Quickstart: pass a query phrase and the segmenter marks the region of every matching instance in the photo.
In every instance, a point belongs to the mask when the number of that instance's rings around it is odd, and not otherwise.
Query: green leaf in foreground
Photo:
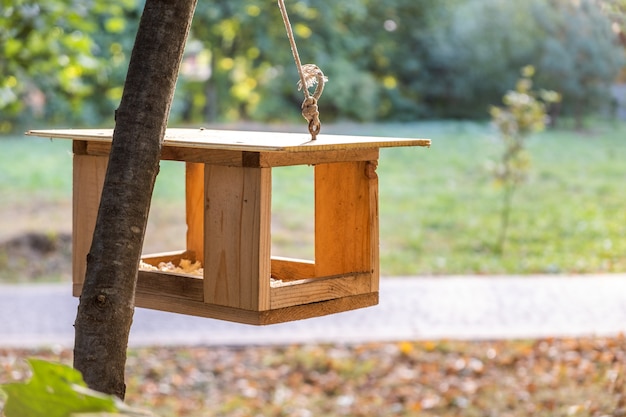
[[[81,373],[65,365],[57,364],[37,359],[29,359],[28,362],[33,372],[32,378],[27,383],[13,383],[2,385],[0,388],[7,394],[7,398],[4,410],[4,416],[9,417],[69,417],[73,414],[99,412],[118,412],[118,399],[89,389],[84,382]]]

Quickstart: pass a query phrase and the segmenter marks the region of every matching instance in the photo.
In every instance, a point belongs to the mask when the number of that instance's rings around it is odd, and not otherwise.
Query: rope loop
[[[316,84],[316,88],[313,94],[317,101],[320,98],[324,88],[325,83],[328,79],[317,65],[313,64],[306,64],[301,66],[304,81],[305,85],[304,90],[305,98],[308,98],[310,95],[308,89]],[[298,83],[298,90],[303,89],[303,83],[302,78]]]
[[[298,83],[298,90],[303,90],[305,98],[302,104],[302,115],[309,123],[308,128],[314,141],[321,128],[321,123],[319,119],[319,112],[317,102],[323,91],[325,82],[329,80],[315,64],[308,64],[302,65],[301,63],[290,22],[288,17],[284,0],[278,0],[278,3],[285,27],[300,80]],[[316,88],[312,96],[308,89],[316,84]]]

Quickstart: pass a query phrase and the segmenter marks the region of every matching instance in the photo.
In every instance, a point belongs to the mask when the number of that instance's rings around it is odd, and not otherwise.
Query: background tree
[[[575,117],[577,128],[582,128],[584,116],[610,104],[610,88],[625,63],[623,46],[619,44],[617,33],[613,29],[609,18],[593,0],[582,0],[577,4],[570,2],[552,2],[545,9],[533,11],[542,33],[538,57],[535,61],[541,77],[536,81],[542,86],[558,91],[562,94],[564,110]]]
[[[595,0],[584,0],[580,2],[531,0],[523,2],[501,2],[497,0],[471,0],[459,5],[443,16],[439,25],[432,27],[430,47],[424,60],[421,89],[425,106],[433,116],[475,118],[491,104],[495,103],[517,76],[517,68],[529,64],[533,64],[541,75],[536,81],[539,86],[562,92],[564,111],[575,116],[578,122],[582,123],[582,116],[596,111],[610,101],[609,88],[624,64],[622,47],[617,42],[617,34],[611,30],[612,23]]]
[[[529,11],[534,2],[501,2],[497,0],[475,0],[461,3],[442,18],[444,22],[432,28],[425,63],[424,73],[419,86],[423,91],[423,97],[430,114],[434,116],[469,118],[479,117],[491,104],[495,103],[507,88],[515,82],[519,68],[533,61],[532,56],[537,43],[536,26]]]
[[[521,72],[522,77],[517,81],[515,90],[508,91],[503,98],[504,107],[491,107],[490,113],[493,123],[497,129],[499,138],[504,146],[500,160],[494,165],[493,174],[498,185],[502,187],[502,206],[500,212],[500,229],[494,249],[499,254],[503,254],[508,233],[511,212],[513,207],[513,198],[518,186],[525,181],[530,167],[531,158],[526,148],[528,138],[533,134],[543,130],[548,121],[546,104],[555,103],[560,100],[560,95],[553,91],[542,90],[538,93],[533,90],[532,79],[536,70],[531,66],[525,66]]]

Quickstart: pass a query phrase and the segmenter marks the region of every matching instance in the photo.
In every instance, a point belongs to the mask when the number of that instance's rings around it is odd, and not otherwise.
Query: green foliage
[[[183,86],[177,95],[177,112],[173,116],[188,122],[220,118],[230,120],[244,118],[269,121],[299,119],[302,93],[297,91],[298,74],[292,58],[289,44],[278,8],[275,4],[269,6],[257,0],[219,0],[211,3],[199,3],[191,30],[191,41],[187,50],[186,62],[198,62],[199,58],[206,57],[206,68],[196,67],[182,73]],[[316,63],[331,80],[320,102],[324,119],[331,119],[334,114],[364,120],[377,116],[380,87],[364,61],[363,51],[373,41],[359,25],[371,18],[363,0],[338,2],[323,0],[314,5],[307,2],[288,2],[287,6],[299,51],[303,63]]]
[[[113,5],[104,0],[54,0],[44,2],[25,0],[0,0],[0,56],[0,110],[3,115],[0,125],[0,133],[14,129],[15,125],[36,118],[45,118],[50,123],[84,123],[88,121],[96,124],[104,117],[111,114],[116,99],[115,88],[121,84],[126,61],[120,43],[132,41],[128,34],[129,26],[127,20],[134,12],[135,0],[124,0]],[[113,37],[126,38],[113,42]]]
[[[621,32],[617,35],[621,38],[622,42],[626,39],[626,0],[604,0],[601,4],[603,10],[612,21],[619,27],[620,31]]]
[[[517,69],[530,62],[541,74],[536,84],[563,93],[562,112],[579,116],[600,108],[608,101],[607,89],[624,63],[622,50],[610,25],[623,23],[623,0],[544,1],[504,2],[497,0],[402,0],[292,1],[287,6],[303,63],[316,63],[330,79],[320,103],[321,120],[346,119],[366,120],[381,119],[407,121],[422,117],[484,117],[485,110],[500,99],[517,77]],[[37,124],[40,119],[48,124],[89,125],[112,124],[113,111],[121,97],[124,79],[143,0],[128,0],[112,3],[102,0],[52,0],[44,2],[1,0],[0,27],[9,29],[0,31],[0,109],[3,115],[0,132],[15,129],[19,123]],[[298,76],[277,5],[259,0],[217,0],[198,4],[171,114],[171,122],[189,124],[217,120],[301,121],[300,106],[303,97],[296,87]]]
[[[79,372],[68,366],[37,359],[29,359],[28,363],[32,369],[32,377],[27,383],[11,383],[0,386],[0,390],[4,391],[7,397],[3,412],[4,417],[91,417],[115,415],[140,416],[149,416],[153,415],[138,410],[134,410],[126,406],[116,397],[105,395],[89,389],[83,380]]]
[[[546,103],[555,103],[561,100],[559,94],[553,91],[541,90],[540,95],[541,100],[536,97],[536,93],[532,91],[532,80],[535,70],[533,66],[527,66],[522,69],[522,78],[518,80],[515,90],[507,92],[503,98],[504,108],[492,107],[490,111],[491,118],[499,133],[499,138],[503,141],[504,149],[500,159],[493,170],[493,175],[503,189],[503,201],[500,215],[501,223],[499,235],[495,248],[498,254],[503,253],[508,231],[513,196],[517,188],[525,179],[530,167],[530,155],[526,148],[526,142],[529,136],[544,129],[547,118]]]
[[[533,53],[538,41],[535,21],[529,11],[533,2],[504,2],[497,0],[470,0],[458,5],[449,11],[425,38],[430,43],[425,59],[421,86],[424,91],[424,99],[430,108],[430,114],[447,117],[477,117],[499,98],[514,81],[519,68],[529,62],[533,62]]]
[[[6,392],[7,399],[3,414],[7,417],[67,417],[74,413],[99,412],[113,412],[117,410],[116,402],[113,398],[89,391],[79,372],[67,366],[30,358],[29,362],[34,376],[26,383],[15,383],[2,385],[2,390]]]
[[[538,81],[542,86],[558,91],[562,94],[564,108],[577,119],[577,127],[582,128],[584,115],[607,106],[610,101],[610,87],[625,64],[623,46],[618,45],[616,34],[612,29],[611,21],[594,0],[582,0],[577,4],[570,2],[556,2],[549,7],[536,8],[531,11],[537,20],[542,37],[535,63],[541,76]]]
[[[447,117],[475,117],[499,99],[516,77],[518,68],[529,63],[536,67],[541,76],[536,81],[541,87],[557,91],[563,95],[563,110],[581,120],[582,116],[597,110],[610,101],[609,88],[624,64],[624,51],[611,27],[611,21],[595,0],[583,0],[579,2],[531,0],[522,2],[504,2],[497,0],[470,0],[452,9],[425,39],[430,39],[430,48],[422,69],[424,99],[431,114]]]

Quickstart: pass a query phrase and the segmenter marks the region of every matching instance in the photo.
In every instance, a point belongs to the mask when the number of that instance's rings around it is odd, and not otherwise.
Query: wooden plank
[[[271,259],[271,276],[277,280],[290,281],[306,279],[315,277],[315,261],[290,258],[273,256]]]
[[[364,294],[334,299],[315,303],[270,310],[260,313],[257,324],[262,325],[274,324],[323,316],[377,305],[379,300],[379,293],[374,292]]]
[[[235,166],[242,166],[242,151],[218,149],[203,149],[185,147],[171,146],[162,147],[161,159],[166,160],[184,161],[191,162],[205,163],[214,165]]]
[[[110,141],[107,142],[89,141],[87,142],[82,142],[85,143],[85,154],[99,156],[109,156],[112,145]],[[78,142],[77,140],[73,142]]]
[[[316,165],[315,170],[315,248],[316,276],[342,275],[358,272],[376,273],[376,267],[378,239],[377,220],[378,215],[377,202],[377,180],[371,172],[374,162],[348,162]]]
[[[181,259],[186,259],[194,262],[197,260],[196,255],[193,251],[183,250],[174,251],[151,254],[146,254],[142,255],[141,260],[144,262],[157,267],[159,263],[164,262],[171,262],[176,265],[179,264]]]
[[[135,303],[136,307],[152,309],[163,311],[254,325],[267,325],[311,318],[353,310],[377,305],[379,300],[379,293],[370,293],[325,301],[315,303],[259,312],[205,303],[180,297],[156,293],[146,290],[143,285],[137,289]],[[82,284],[75,284],[75,294],[79,294],[82,289]]]
[[[235,151],[234,150],[212,149],[183,147],[171,145],[162,147],[160,159],[166,160],[201,163],[207,163],[216,165],[235,166],[244,166],[243,162],[243,151],[239,150]],[[111,141],[91,140],[93,141],[73,141],[85,144],[84,149],[81,153],[92,155],[109,155],[111,148]]]
[[[205,149],[183,148],[175,146],[166,146],[161,149],[161,160],[198,162],[216,165],[262,168],[301,165],[311,165],[335,162],[362,161],[372,161],[378,159],[378,148],[352,149],[347,149],[332,151],[279,152],[261,152],[235,151],[219,149]],[[111,142],[95,142],[73,141],[77,143],[85,144],[80,153],[87,155],[109,155],[111,148]]]
[[[368,220],[369,232],[369,251],[371,274],[371,292],[379,292],[380,271],[379,244],[379,189],[378,176],[376,172],[378,162],[377,161],[371,161],[365,164],[365,175],[367,178],[367,182],[369,201],[369,216]]]
[[[331,135],[319,134],[316,141],[310,141],[310,134],[270,132],[252,132],[200,129],[167,129],[163,143],[164,147],[172,146],[202,149],[217,149],[266,152],[299,152],[343,150],[348,149],[415,146],[428,147],[432,142],[428,139],[376,137],[362,136]],[[98,142],[111,142],[113,129],[67,129],[65,130],[30,130],[26,135],[53,138],[83,140]]]
[[[200,301],[189,300],[177,297],[170,297],[166,295],[137,291],[135,305],[139,307],[182,314],[222,320],[240,323],[256,325],[262,324],[259,317],[260,313],[256,311],[238,309],[230,307],[204,303]]]
[[[74,282],[72,286],[72,296],[76,297],[80,297],[82,292],[82,288],[84,280],[83,281],[83,282],[78,283]]]
[[[90,142],[74,140],[72,142],[72,148],[73,154],[77,154],[84,155],[88,154],[87,149],[88,143]]]
[[[205,170],[205,190],[206,200],[205,223],[205,302],[220,305],[252,310],[264,310],[269,308],[270,255],[271,241],[270,237],[271,203],[271,168],[246,168],[215,166],[206,165]]]
[[[325,163],[338,162],[361,161],[377,160],[379,156],[379,152],[378,148],[372,148],[358,149],[347,149],[327,151],[278,152],[263,152],[259,153],[258,166],[268,167],[292,166],[297,165],[312,165]],[[246,166],[253,166],[251,164]]]
[[[170,297],[181,298],[186,300],[203,302],[203,279],[200,277],[156,271],[147,271],[139,270],[136,293],[160,295]]]
[[[257,152],[209,149],[188,148],[173,146],[162,147],[161,160],[168,160],[204,163],[215,165],[247,167],[275,167],[299,165],[310,165],[334,162],[361,161],[377,160],[379,153],[378,148],[352,149],[329,151],[277,152]],[[95,155],[109,155],[111,147],[111,142],[94,142],[74,141],[85,144],[84,154]]]
[[[200,163],[206,163],[215,165],[234,166],[244,166],[243,159],[244,152],[240,150],[236,151],[219,149],[205,149],[174,146],[171,145],[162,147],[160,159],[165,160]],[[92,155],[109,155],[111,148],[111,141],[73,141],[80,143],[85,143],[82,153]]]
[[[279,286],[271,288],[271,309],[276,309],[298,305],[307,304],[355,295],[365,294],[370,292],[371,282],[371,275],[362,273],[345,276],[311,279],[289,282]]]
[[[90,249],[96,222],[108,161],[108,157],[83,155],[78,154],[73,156],[73,208],[72,255],[72,275],[74,284],[83,284],[86,272],[86,259]]]
[[[186,163],[186,174],[185,178],[186,198],[186,221],[187,227],[186,244],[187,250],[194,252],[196,255],[196,259],[204,265],[204,213],[205,209],[204,180],[204,164],[196,163]]]

